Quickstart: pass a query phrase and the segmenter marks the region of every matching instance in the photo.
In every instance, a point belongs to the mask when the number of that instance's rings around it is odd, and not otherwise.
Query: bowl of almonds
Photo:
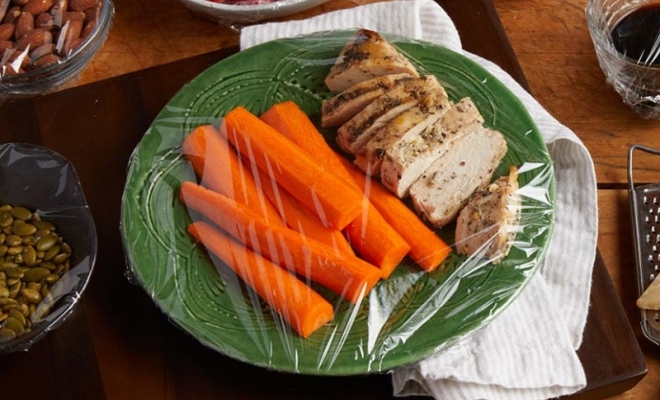
[[[56,90],[77,76],[88,64],[106,40],[114,13],[114,6],[111,0],[0,0],[0,101],[43,94]]]
[[[40,339],[61,325],[77,306],[91,276],[97,254],[97,238],[94,222],[86,202],[82,188],[73,165],[62,156],[44,147],[20,143],[7,143],[0,146],[0,354],[18,351],[26,351]]]

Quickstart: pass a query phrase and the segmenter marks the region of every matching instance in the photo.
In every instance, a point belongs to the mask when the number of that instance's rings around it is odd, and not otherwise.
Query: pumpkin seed
[[[61,247],[56,245],[52,247],[45,253],[44,258],[45,261],[50,261],[56,256],[59,254],[60,254]]]
[[[23,277],[24,275],[21,271],[19,267],[9,267],[4,270],[4,271],[8,278],[15,278],[19,279]]]
[[[15,234],[11,233],[12,234],[7,235],[5,242],[8,246],[16,246],[22,244],[22,238],[19,236]]]
[[[22,283],[19,281],[9,287],[10,293],[10,298],[15,299],[19,292],[22,287]]]
[[[6,227],[10,226],[13,222],[13,218],[10,213],[6,211],[2,211],[1,213],[0,211],[0,227]]]
[[[14,305],[18,306],[19,304],[17,301],[11,298],[0,298],[0,308],[4,309],[4,307],[10,305]]]
[[[32,216],[32,212],[27,209],[28,208],[18,206],[16,207],[12,207],[9,211],[9,212],[13,217],[18,219],[21,220],[29,220]]]
[[[33,225],[29,223],[26,222],[21,224],[17,224],[14,228],[14,234],[23,237],[33,235],[35,234],[37,230],[36,226]]]
[[[23,263],[28,266],[31,266],[35,264],[37,260],[37,253],[33,246],[26,246],[23,250],[22,256],[23,260]]]
[[[38,282],[42,280],[47,277],[50,273],[48,269],[41,267],[34,267],[25,272],[23,279],[26,282]]]
[[[44,268],[50,271],[55,271],[57,267],[55,264],[49,261],[47,261],[39,264],[39,266]]]
[[[37,237],[33,235],[31,236],[24,236],[22,239],[22,243],[25,245],[32,246],[32,247],[36,246],[36,245],[38,241],[38,237]]]
[[[41,251],[45,252],[47,251],[57,244],[58,240],[57,238],[51,235],[48,235],[41,237],[37,243],[36,248],[37,251]]]
[[[55,230],[55,228],[54,224],[48,221],[38,220],[39,221],[34,221],[33,223],[38,229],[43,230],[50,232]]]
[[[18,310],[27,318],[29,315],[29,308],[27,304],[20,304]]]
[[[29,302],[33,304],[37,304],[42,301],[42,297],[39,291],[34,289],[29,288],[25,287],[27,288],[23,288],[20,292],[23,297]]]
[[[64,253],[60,253],[53,257],[52,262],[56,264],[61,264],[68,260],[69,256],[69,254]]]
[[[17,309],[12,309],[8,311],[8,316],[13,318],[17,320],[21,323],[24,327],[26,323],[26,319],[24,315]]]
[[[0,263],[0,270],[5,271],[10,268],[18,268],[19,265],[16,263],[12,261],[4,261]]]
[[[7,329],[14,331],[17,337],[24,333],[24,325],[22,324],[16,319],[10,316],[5,320],[4,324],[4,328]]]
[[[4,329],[0,329],[0,343],[5,343],[10,341],[16,338],[16,336],[17,336],[15,332],[9,329],[3,328]]]
[[[14,256],[21,254],[24,248],[25,247],[21,244],[17,245],[15,245],[8,248],[7,253],[7,255]]]
[[[72,250],[69,244],[65,242],[62,242],[61,247],[62,252],[70,256],[72,252]]]

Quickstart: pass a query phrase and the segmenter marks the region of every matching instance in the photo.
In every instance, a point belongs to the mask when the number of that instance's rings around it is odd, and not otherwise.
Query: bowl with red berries
[[[330,0],[181,0],[184,5],[195,14],[219,23],[223,25],[239,27],[270,19],[291,15],[309,9],[326,2]]]

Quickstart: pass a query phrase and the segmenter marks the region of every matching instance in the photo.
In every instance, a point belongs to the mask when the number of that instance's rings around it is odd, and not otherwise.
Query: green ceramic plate
[[[388,280],[379,283],[361,306],[355,307],[321,288],[317,289],[335,306],[336,319],[306,339],[299,338],[223,265],[210,257],[185,231],[191,217],[175,195],[182,180],[195,180],[192,169],[180,153],[181,140],[196,126],[206,123],[218,124],[223,114],[240,104],[259,115],[275,102],[293,100],[317,122],[320,112],[321,100],[330,96],[323,82],[338,53],[353,32],[328,32],[310,36],[269,42],[227,58],[202,73],[181,90],[162,110],[136,149],[131,161],[122,203],[121,229],[128,261],[135,277],[170,320],[205,345],[225,355],[253,364],[280,371],[325,375],[349,375],[385,371],[414,362],[485,326],[505,308],[535,272],[547,246],[552,229],[554,212],[554,181],[550,157],[533,121],[519,101],[505,86],[477,64],[459,54],[434,45],[390,37],[421,69],[438,77],[453,100],[469,95],[484,115],[487,125],[501,131],[507,139],[510,149],[495,174],[499,176],[507,173],[509,165],[520,165],[523,202],[521,227],[510,255],[497,266],[453,254],[444,264],[445,272],[425,273],[408,260],[401,264]],[[453,228],[449,227],[437,233],[453,244]],[[325,130],[329,143],[333,144],[334,130]]]

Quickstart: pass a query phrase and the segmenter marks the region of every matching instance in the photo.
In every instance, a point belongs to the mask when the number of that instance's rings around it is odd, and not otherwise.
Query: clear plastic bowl
[[[5,73],[0,69],[0,104],[6,100],[30,97],[55,91],[66,83],[77,77],[89,63],[104,43],[108,35],[114,15],[114,5],[112,0],[101,0],[102,4],[96,26],[90,35],[70,54],[64,57],[58,62],[40,67],[26,68],[24,72],[13,74]]]
[[[71,248],[70,267],[50,289],[48,294],[37,304],[35,312],[27,317],[32,323],[31,327],[23,333],[8,341],[4,339],[0,340],[0,354],[29,350],[34,344],[63,323],[79,304],[83,293],[91,277],[97,254],[97,235],[94,221],[86,201],[82,187],[73,165],[61,155],[45,147],[23,143],[5,143],[0,146],[0,185],[2,189],[0,196],[0,204],[25,207],[56,226],[57,231]],[[6,321],[11,308],[6,291],[0,297],[0,315]],[[0,322],[0,332],[7,327],[5,322]],[[42,266],[36,264],[32,267]]]
[[[210,0],[180,0],[185,6],[195,14],[223,25],[240,28],[240,26],[252,24],[260,21],[289,15],[309,9],[326,2],[330,0],[281,0],[268,3],[254,4],[252,5],[217,3]]]

